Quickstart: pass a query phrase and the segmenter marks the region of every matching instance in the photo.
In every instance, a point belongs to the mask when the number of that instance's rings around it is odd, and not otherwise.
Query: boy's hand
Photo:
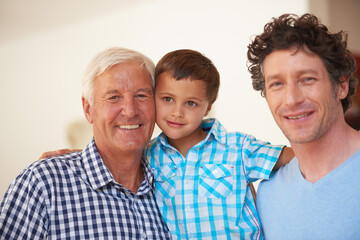
[[[284,147],[280,155],[278,160],[275,165],[273,169],[275,171],[277,171],[280,167],[285,165],[291,161],[291,159],[295,157],[295,155],[292,149],[293,148],[288,147]]]
[[[78,151],[80,151],[83,149],[58,149],[60,150],[52,151],[45,152],[40,156],[39,160],[45,158],[53,157],[56,156],[65,154]]]

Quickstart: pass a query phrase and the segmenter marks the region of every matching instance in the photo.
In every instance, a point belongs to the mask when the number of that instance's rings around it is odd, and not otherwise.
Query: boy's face
[[[156,122],[160,129],[172,140],[184,140],[193,138],[194,134],[198,134],[203,117],[207,115],[211,108],[211,106],[207,98],[206,89],[206,84],[200,80],[192,80],[186,79],[176,80],[171,75],[165,72],[158,76],[155,92],[156,112]]]

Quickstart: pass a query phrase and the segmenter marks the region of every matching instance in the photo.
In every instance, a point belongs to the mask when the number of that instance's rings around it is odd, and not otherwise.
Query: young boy
[[[158,63],[155,70],[155,85],[156,119],[157,124],[163,132],[157,138],[152,140],[143,154],[152,167],[155,178],[155,191],[156,201],[174,239],[262,239],[261,228],[252,193],[248,184],[256,180],[268,178],[272,170],[289,162],[293,155],[291,149],[287,148],[282,151],[283,146],[273,146],[268,143],[258,140],[252,136],[237,132],[229,132],[215,119],[202,120],[209,112],[216,99],[220,83],[218,71],[211,61],[199,52],[191,50],[178,50],[166,54]]]
[[[166,54],[158,63],[155,69],[155,83],[156,123],[163,132],[155,139],[150,142],[144,153],[153,169],[156,183],[155,192],[157,203],[169,228],[174,239],[261,239],[261,229],[253,198],[248,184],[253,181],[268,178],[282,150],[283,146],[273,146],[242,133],[230,133],[215,119],[202,120],[209,112],[217,97],[219,86],[219,74],[216,68],[210,60],[198,52],[191,50],[178,50]],[[287,163],[293,155],[285,153],[277,163],[281,165]]]

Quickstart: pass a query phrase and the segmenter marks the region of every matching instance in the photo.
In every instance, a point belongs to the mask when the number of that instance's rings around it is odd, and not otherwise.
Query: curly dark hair
[[[347,34],[342,31],[333,34],[329,32],[328,28],[324,25],[320,23],[317,17],[311,14],[305,14],[300,17],[294,14],[284,14],[277,18],[273,18],[271,22],[267,23],[262,34],[256,36],[248,46],[248,50],[247,54],[248,60],[248,69],[251,74],[253,89],[261,91],[261,96],[266,96],[265,87],[265,81],[262,70],[262,65],[266,57],[271,53],[278,50],[288,49],[295,46],[299,49],[307,48],[312,52],[318,55],[322,60],[328,72],[333,88],[338,86],[341,80],[340,77],[345,76],[349,77],[349,92],[345,99],[342,100],[343,111],[345,112],[351,105],[350,97],[354,94],[357,80],[353,73],[356,71],[356,63],[347,47]]]

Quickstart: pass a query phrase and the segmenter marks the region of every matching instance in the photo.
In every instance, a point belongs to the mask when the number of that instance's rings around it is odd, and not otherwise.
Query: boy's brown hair
[[[220,83],[220,77],[218,72],[212,61],[199,52],[194,50],[186,49],[183,49],[170,52],[165,55],[160,59],[155,68],[155,86],[156,86],[159,75],[165,72],[170,73],[174,79],[179,80],[186,79],[195,80],[200,80],[206,83],[206,91],[208,100],[210,104],[214,103],[217,97]]]

